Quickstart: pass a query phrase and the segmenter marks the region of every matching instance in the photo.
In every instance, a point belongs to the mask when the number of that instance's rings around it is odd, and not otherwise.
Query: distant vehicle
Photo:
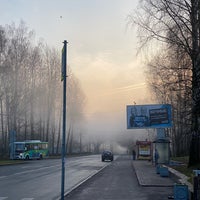
[[[107,150],[105,151],[103,151],[102,156],[102,162],[107,161],[105,160],[113,161],[113,159],[114,157],[112,152]]]
[[[28,141],[19,142],[15,142],[10,145],[11,147],[11,149],[10,154],[11,152],[10,158],[15,159],[23,159],[27,160],[32,159],[42,159],[48,157],[49,153],[48,148],[48,142],[43,142],[39,140],[26,140]]]

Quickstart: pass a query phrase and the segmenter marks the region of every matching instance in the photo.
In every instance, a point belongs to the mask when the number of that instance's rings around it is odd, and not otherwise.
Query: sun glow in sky
[[[127,26],[128,22],[127,17],[138,6],[138,0],[42,0],[1,0],[0,14],[1,12],[0,25],[10,24],[13,22],[17,24],[22,20],[26,23],[30,30],[34,30],[36,34],[36,39],[43,38],[48,45],[61,50],[64,40],[68,40],[68,62],[73,72],[79,80],[87,98],[87,103],[85,112],[89,119],[93,119],[98,116],[97,112],[107,116],[106,119],[117,117],[118,122],[113,122],[116,124],[121,124],[122,129],[126,130],[126,105],[131,105],[134,101],[138,104],[146,104],[151,102],[146,88],[143,64],[140,58],[136,56],[138,44],[138,41],[134,30]]]

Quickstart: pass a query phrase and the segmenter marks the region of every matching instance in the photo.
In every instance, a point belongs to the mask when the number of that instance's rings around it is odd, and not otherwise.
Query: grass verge
[[[0,160],[0,166],[3,165],[9,165],[16,164],[20,164],[26,162],[23,160]]]
[[[172,168],[180,172],[190,178],[187,180],[192,184],[193,184],[193,180],[194,174],[193,170],[195,170],[200,169],[200,164],[194,166],[188,167],[188,165],[189,157],[175,157],[170,159],[173,160],[183,163],[182,164],[173,166],[169,166]]]

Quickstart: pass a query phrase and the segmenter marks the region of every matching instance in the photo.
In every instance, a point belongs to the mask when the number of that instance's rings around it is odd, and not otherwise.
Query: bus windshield
[[[18,151],[24,151],[25,149],[24,148],[24,144],[15,144],[15,150]]]

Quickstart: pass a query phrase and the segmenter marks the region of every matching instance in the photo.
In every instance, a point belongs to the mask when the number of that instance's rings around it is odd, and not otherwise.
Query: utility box
[[[199,200],[200,198],[200,175],[196,176],[195,176],[193,180],[194,190],[194,200]]]
[[[175,184],[174,187],[174,200],[189,200],[189,197],[188,186],[184,184]]]
[[[160,166],[162,167],[159,168],[160,176],[163,177],[168,177],[169,175],[169,171],[167,167]]]

